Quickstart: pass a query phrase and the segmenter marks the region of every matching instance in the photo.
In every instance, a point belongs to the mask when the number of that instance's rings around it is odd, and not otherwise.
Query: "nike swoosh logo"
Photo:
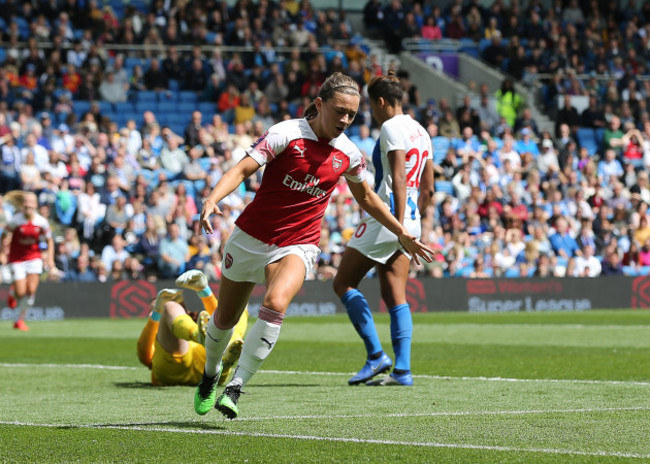
[[[217,343],[221,340],[217,339],[216,339],[209,334],[209,332],[206,332],[206,335],[212,340]]]

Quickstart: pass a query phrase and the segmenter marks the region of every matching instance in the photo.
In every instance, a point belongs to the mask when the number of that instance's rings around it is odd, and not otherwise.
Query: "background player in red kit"
[[[20,192],[9,196],[9,200],[22,210],[14,216],[3,232],[0,241],[2,248],[0,252],[0,262],[4,265],[9,263],[12,272],[14,289],[19,315],[14,324],[14,328],[25,331],[29,329],[24,321],[27,312],[33,305],[41,274],[43,273],[43,258],[40,246],[42,242],[47,243],[46,256],[46,264],[50,269],[54,268],[54,248],[50,226],[47,220],[36,212],[38,205],[36,195],[30,192]],[[5,241],[9,241],[8,248],[8,257],[6,251]]]
[[[399,223],[365,181],[366,168],[362,154],[343,132],[353,122],[361,100],[358,87],[354,80],[340,73],[334,73],[323,83],[318,96],[306,110],[303,118],[284,121],[275,125],[248,149],[246,156],[223,176],[205,202],[201,215],[201,227],[212,233],[209,217],[212,213],[222,214],[216,204],[262,166],[266,166],[261,185],[254,199],[237,219],[236,228],[225,246],[219,297],[219,308],[208,325],[206,340],[206,362],[203,377],[195,393],[194,406],[197,413],[205,414],[214,406],[228,418],[238,417],[237,403],[243,387],[259,368],[277,342],[283,318],[289,304],[301,287],[307,271],[314,265],[319,252],[320,224],[331,194],[341,176],[345,176],[353,195],[361,207],[398,236],[401,243],[416,260],[418,255],[429,261],[429,253],[434,253],[413,236]],[[246,305],[255,283],[266,283],[266,290],[257,320],[247,336],[237,368],[232,379],[221,396],[215,400],[215,387],[220,374],[220,360],[230,338],[232,329]]]

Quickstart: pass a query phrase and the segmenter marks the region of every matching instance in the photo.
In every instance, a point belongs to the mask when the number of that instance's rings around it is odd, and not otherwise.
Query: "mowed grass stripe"
[[[615,452],[603,450],[590,451],[566,449],[540,448],[532,448],[454,443],[418,442],[370,439],[333,437],[252,432],[242,432],[226,430],[185,429],[170,427],[144,427],[140,425],[87,425],[73,426],[61,424],[10,423],[0,422],[0,424],[21,427],[36,427],[72,429],[76,428],[85,429],[134,431],[163,433],[213,435],[284,439],[307,441],[318,441],[359,444],[368,444],[411,447],[424,447],[491,451],[583,456],[628,458],[635,459],[650,459],[650,454]]]
[[[472,377],[466,376],[456,377],[450,376],[420,375],[414,374],[413,377],[417,379],[461,381],[472,381],[501,382],[514,383],[519,382],[528,383],[532,382],[549,383],[590,384],[644,386],[650,386],[650,382],[628,381],[593,380],[583,379],[551,379],[541,378],[537,379],[517,378],[489,377]],[[122,370],[143,370],[139,367],[84,364],[56,364],[52,363],[42,364],[14,363],[0,363],[0,367],[13,368],[27,368],[66,369],[70,368],[79,369]],[[332,372],[265,370],[258,371],[258,375],[266,374],[289,375],[296,375],[303,376],[307,375],[322,376],[351,376],[355,372]]]

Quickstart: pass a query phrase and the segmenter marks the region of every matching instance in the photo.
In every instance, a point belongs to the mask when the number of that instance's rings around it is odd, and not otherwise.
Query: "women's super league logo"
[[[139,281],[122,281],[113,285],[111,289],[110,314],[110,318],[137,318],[146,317],[149,313],[151,300],[156,297],[157,293],[156,287],[152,283],[141,280]]]

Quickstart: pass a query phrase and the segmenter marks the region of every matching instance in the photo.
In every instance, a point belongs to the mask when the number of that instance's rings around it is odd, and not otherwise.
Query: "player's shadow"
[[[141,430],[146,431],[146,427],[151,427],[177,429],[191,429],[220,430],[226,430],[226,426],[219,426],[211,423],[197,422],[173,422],[167,421],[155,422],[117,423],[92,424],[92,428],[97,429],[105,428],[112,429],[121,429],[138,428]],[[88,426],[82,425],[63,425],[56,428],[63,430],[71,430],[81,428],[88,428]]]
[[[260,388],[270,387],[274,388],[279,387],[304,387],[308,388],[321,387],[325,386],[322,384],[314,384],[294,383],[270,383],[266,384],[254,384],[254,388],[262,387]]]
[[[139,382],[114,382],[114,384],[117,388],[134,389],[159,389],[163,387],[159,386],[153,385],[149,382]]]

